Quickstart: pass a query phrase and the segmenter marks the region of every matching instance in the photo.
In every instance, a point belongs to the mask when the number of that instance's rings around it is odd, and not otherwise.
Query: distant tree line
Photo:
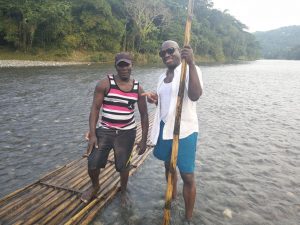
[[[47,50],[57,48],[66,51],[78,50],[99,51],[109,51],[113,52],[124,50],[145,53],[156,54],[163,40],[173,39],[182,44],[185,25],[187,0],[16,0],[12,1],[0,0],[0,45],[9,46],[26,52],[39,48]],[[256,59],[259,55],[259,45],[254,36],[245,31],[246,26],[225,11],[222,12],[213,8],[213,2],[209,0],[195,0],[194,7],[194,16],[192,26],[192,37],[191,44],[196,54],[202,56],[209,56],[218,61],[222,61],[226,59]]]
[[[260,43],[262,50],[262,56],[267,59],[287,59],[300,60],[300,26],[287,26],[289,27],[284,27],[277,29],[269,31],[262,32],[258,32],[254,33],[257,39]]]

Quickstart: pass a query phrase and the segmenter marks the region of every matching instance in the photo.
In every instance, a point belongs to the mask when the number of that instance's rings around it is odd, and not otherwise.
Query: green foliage
[[[54,49],[62,49],[60,55],[65,56],[73,50],[96,52],[91,57],[91,61],[104,61],[107,56],[98,52],[115,52],[123,50],[137,52],[141,60],[146,60],[150,54],[157,54],[160,46],[163,41],[171,39],[182,45],[187,14],[187,0],[63,0],[18,0],[12,1],[0,0],[0,46],[12,46],[24,52],[39,49],[49,50]],[[203,58],[212,58],[218,61],[222,61],[238,59],[256,59],[259,55],[259,46],[253,35],[245,31],[246,26],[226,12],[222,12],[212,8],[213,4],[212,0],[195,0],[191,43],[195,53]],[[288,57],[298,57],[298,48],[293,48]],[[145,57],[140,56],[145,53]]]
[[[104,54],[100,52],[101,53],[96,54],[91,56],[90,59],[92,62],[99,62],[107,60],[106,59],[105,55]]]
[[[295,59],[299,60],[299,56],[300,34],[300,26],[288,26],[290,27],[285,27],[269,31],[263,32],[258,32],[254,33],[262,49],[262,54],[264,58],[271,59]]]

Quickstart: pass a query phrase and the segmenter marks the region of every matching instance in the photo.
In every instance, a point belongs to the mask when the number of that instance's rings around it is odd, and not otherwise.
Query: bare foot
[[[178,209],[179,202],[177,198],[173,199],[172,198],[171,205],[171,209]]]
[[[95,198],[98,191],[100,187],[101,186],[99,186],[95,188],[92,186],[86,190],[82,195],[80,199],[85,203],[91,202],[90,201],[94,198]]]
[[[124,193],[121,193],[121,206],[124,208],[130,207],[129,208],[132,206],[132,202],[129,196],[129,194],[126,190]]]

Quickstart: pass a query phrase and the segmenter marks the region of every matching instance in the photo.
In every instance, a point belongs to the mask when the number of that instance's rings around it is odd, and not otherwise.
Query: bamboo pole
[[[105,193],[102,193],[102,194],[93,200],[82,210],[75,215],[64,224],[66,225],[70,225],[76,223],[87,213],[105,196]],[[117,187],[120,178],[117,178],[116,175],[112,181],[108,186],[109,187]],[[105,188],[102,190],[105,190],[106,186]]]
[[[30,191],[30,189],[34,188],[34,187],[37,182],[35,182],[15,191],[5,196],[4,198],[0,199],[0,205],[1,205],[0,207],[2,207],[2,205],[5,205],[7,201],[12,201],[12,199],[17,197],[20,193],[21,194],[23,195],[26,191]]]
[[[68,215],[72,215],[78,211],[82,208],[83,208],[84,204],[82,202],[79,198],[77,198],[73,201],[71,201],[69,205],[60,212],[57,213],[57,215],[52,215],[55,217],[49,217],[42,223],[49,225],[53,225],[62,224],[62,222]]]
[[[71,189],[78,190],[78,192],[81,192],[82,187],[86,186],[86,184],[88,184],[90,180],[89,175],[88,177],[87,167],[85,166],[82,168],[74,168],[81,171],[80,172],[78,175],[70,177],[72,178],[67,181],[69,182],[65,182],[63,186],[67,187]],[[104,172],[104,175],[110,166],[111,168],[111,165],[109,165],[105,167],[100,174],[99,181]],[[111,152],[108,159],[113,159],[113,153]]]
[[[51,183],[42,182],[39,184],[52,188],[56,190],[62,190],[70,192],[77,195],[80,194],[81,194],[78,190],[68,187],[64,186],[49,184]]]
[[[66,180],[67,179],[73,176],[74,170],[76,174],[78,171],[79,173],[78,169],[82,168],[84,164],[84,161],[82,160],[77,162],[79,163],[78,164],[68,168],[64,168],[66,169],[60,172],[62,173],[56,174],[56,176],[51,178],[52,179],[47,180],[48,183],[59,184],[64,184]],[[43,182],[47,181],[45,180],[47,179],[42,179]]]
[[[46,202],[41,205],[40,206],[41,209],[38,209],[34,211],[31,211],[29,215],[25,218],[23,218],[22,224],[26,225],[35,224],[41,219],[48,215],[52,213],[52,211],[60,205],[69,200],[72,196],[72,194],[64,191],[60,191],[53,199],[49,198],[48,202]]]
[[[186,76],[186,72],[187,64],[185,60],[186,59],[182,59],[182,64],[180,82],[178,94],[177,99],[175,119],[174,130],[173,135],[172,150],[171,159],[169,168],[168,179],[167,189],[165,197],[165,201],[164,214],[163,225],[169,225],[170,223],[171,211],[170,213],[171,207],[171,203],[173,188],[173,184],[174,176],[176,169],[177,160],[178,152],[179,139],[180,129],[180,124],[184,91]],[[184,41],[184,45],[189,45],[190,39],[192,16],[192,12],[193,0],[189,0],[188,7],[188,14],[186,23]]]
[[[11,221],[14,223],[20,218],[22,218],[26,216],[32,210],[33,210],[39,205],[43,202],[45,202],[47,199],[48,194],[53,193],[53,195],[55,194],[53,190],[54,189],[50,189],[44,188],[44,191],[39,193],[36,194],[38,195],[32,195],[32,198],[29,200],[20,205],[20,207],[11,212],[5,216],[7,221]]]
[[[37,223],[42,224],[46,224],[54,219],[57,215],[62,214],[62,216],[65,216],[67,212],[66,211],[71,207],[69,207],[75,200],[76,202],[77,197],[78,196],[74,195],[67,201],[65,201],[49,213],[48,213],[47,217],[45,217]]]
[[[34,201],[30,202],[30,204],[26,206],[26,208],[19,212],[15,215],[12,218],[10,222],[13,224],[22,224],[36,216],[39,216],[41,211],[48,210],[47,206],[49,206],[49,203],[62,196],[59,191],[50,188],[44,193],[46,194],[41,196],[34,199]]]
[[[107,166],[100,172],[99,179],[100,186],[104,183],[106,179],[114,173],[115,173],[115,169],[113,164],[110,164]],[[86,173],[82,181],[75,187],[78,188],[80,190],[84,190],[90,186],[91,184],[90,178]]]
[[[18,206],[22,205],[22,201],[23,203],[25,198],[26,199],[30,198],[32,192],[33,193],[34,193],[40,189],[41,187],[36,185],[36,182],[31,188],[30,186],[30,190],[25,193],[22,190],[22,195],[20,196],[18,196],[19,192],[17,195],[18,197],[11,196],[9,199],[4,202],[6,204],[1,205],[0,210],[0,218],[5,215],[9,213],[11,210],[15,210]]]
[[[92,221],[99,211],[100,210],[110,201],[111,201],[117,192],[119,190],[116,188],[114,189],[113,189],[109,192],[107,197],[101,203],[96,205],[80,222],[81,225],[87,225]]]
[[[75,165],[76,166],[81,159],[76,159],[78,160],[75,160],[67,164],[60,167],[54,171],[50,172],[41,178],[40,181],[50,180],[51,178],[56,177],[59,173],[63,174],[62,171]]]
[[[29,202],[33,199],[34,199],[35,194],[42,194],[45,189],[45,188],[39,186],[36,188],[36,192],[31,192],[28,194],[24,196],[23,196],[17,201],[7,205],[7,206],[2,209],[1,208],[0,214],[0,218],[5,217],[9,215],[13,212],[17,210],[23,206],[25,204]]]
[[[30,219],[24,224],[32,224],[42,218],[43,218],[43,223],[45,219],[45,221],[49,221],[50,220],[49,217],[52,218],[54,217],[59,213],[63,214],[61,215],[66,215],[64,208],[67,206],[69,207],[73,205],[71,204],[74,203],[77,197],[73,195],[73,198],[71,195],[70,199],[68,198],[69,196],[69,192],[67,195],[67,199],[63,201],[60,201],[55,204],[57,205],[53,210],[49,210],[51,211],[50,215],[48,215],[48,210],[50,209],[54,207],[52,207],[46,206],[42,208],[49,208],[46,211],[44,210],[40,212],[34,212],[35,216],[31,216],[29,217]],[[102,182],[104,178],[105,179],[106,179],[103,183],[109,183],[113,180],[107,180],[107,178],[111,177],[112,176],[114,171],[110,168],[109,167],[108,173],[106,177],[103,177]],[[59,199],[61,200],[64,199],[65,194],[63,195],[61,199],[61,193],[58,195],[60,195]],[[74,204],[80,204],[80,200],[78,203],[78,201]],[[67,191],[69,191],[74,192],[73,189],[71,191],[71,189]],[[57,217],[61,219],[64,217],[64,216],[62,217]],[[74,208],[76,207],[72,207],[70,208]],[[75,190],[76,195],[77,194],[76,192]],[[31,214],[33,214],[32,211]]]

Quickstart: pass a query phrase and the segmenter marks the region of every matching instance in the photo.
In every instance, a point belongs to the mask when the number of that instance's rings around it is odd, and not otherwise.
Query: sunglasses
[[[165,50],[161,50],[159,53],[159,55],[161,58],[165,57],[166,53],[170,54],[168,55],[173,55],[176,49],[172,47]]]

